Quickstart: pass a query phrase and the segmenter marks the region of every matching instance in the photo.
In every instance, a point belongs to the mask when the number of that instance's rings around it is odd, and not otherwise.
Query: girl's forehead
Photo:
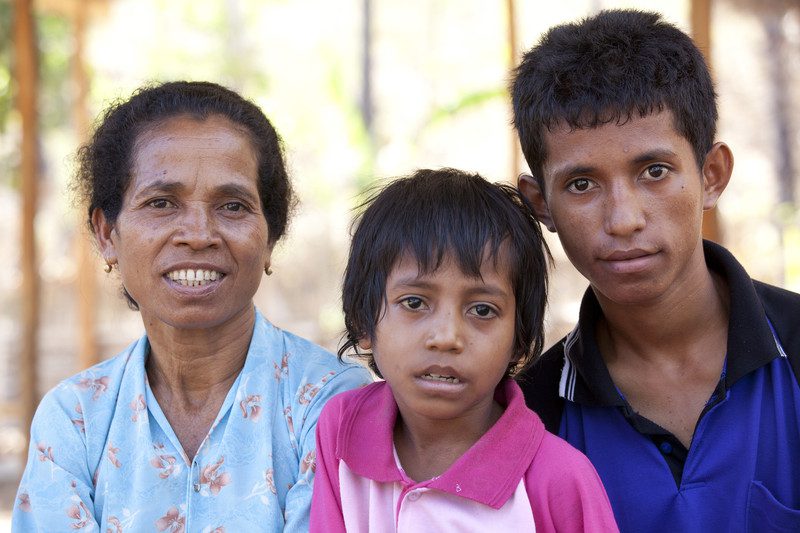
[[[499,274],[510,279],[510,265],[511,255],[507,245],[503,243],[494,251],[488,243],[484,246],[482,254],[459,253],[456,249],[430,250],[426,255],[418,254],[408,249],[399,254],[394,263],[387,273],[387,279],[401,275],[405,277],[412,276],[420,278],[432,277],[445,272],[451,275],[458,274],[466,278],[475,279],[483,277],[488,271]]]

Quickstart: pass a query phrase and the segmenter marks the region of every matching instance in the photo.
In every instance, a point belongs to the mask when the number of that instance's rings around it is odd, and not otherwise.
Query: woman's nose
[[[185,206],[181,217],[177,220],[178,226],[174,234],[173,241],[176,244],[180,244],[187,245],[193,249],[201,249],[217,245],[219,241],[215,218],[206,206]]]

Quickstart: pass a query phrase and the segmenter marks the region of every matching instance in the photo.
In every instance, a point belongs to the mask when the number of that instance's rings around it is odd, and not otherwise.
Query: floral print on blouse
[[[144,363],[150,347],[146,335],[118,355],[60,383],[42,399],[32,423],[29,456],[13,508],[12,531],[38,531],[211,533],[257,531],[307,531],[315,462],[315,430],[321,406],[334,394],[372,382],[369,373],[359,365],[340,363],[334,355],[299,337],[276,328],[256,310],[256,322],[245,364],[223,403],[219,413],[193,461],[188,459],[147,383]]]

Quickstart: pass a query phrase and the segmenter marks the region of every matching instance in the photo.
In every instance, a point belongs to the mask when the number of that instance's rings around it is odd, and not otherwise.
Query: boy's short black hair
[[[516,305],[514,353],[520,360],[508,370],[526,368],[542,351],[544,339],[543,323],[547,290],[547,268],[550,255],[539,226],[526,200],[511,185],[490,183],[479,175],[447,168],[436,170],[423,169],[372,192],[360,208],[365,208],[357,220],[343,283],[343,307],[347,338],[339,350],[340,357],[351,349],[367,359],[370,368],[380,376],[371,353],[358,353],[358,340],[373,338],[386,301],[386,282],[392,270],[405,252],[415,257],[422,273],[434,272],[447,257],[453,257],[465,274],[478,277],[487,250],[493,262],[506,253]]]
[[[614,122],[621,124],[631,119],[666,110],[673,112],[675,130],[690,142],[698,165],[702,166],[706,154],[713,145],[718,114],[713,82],[702,54],[689,36],[656,13],[633,10],[607,10],[578,22],[552,27],[541,39],[538,44],[527,52],[514,72],[511,87],[514,121],[525,157],[535,178],[542,179],[546,158],[545,131],[562,124],[574,129],[591,128]]]

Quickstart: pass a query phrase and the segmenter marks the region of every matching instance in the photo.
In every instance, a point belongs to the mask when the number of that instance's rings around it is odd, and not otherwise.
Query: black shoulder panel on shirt
[[[565,402],[559,395],[559,383],[564,361],[564,353],[563,349],[565,338],[561,340],[544,353],[526,372],[515,377],[523,392],[527,406],[537,413],[544,423],[547,430],[557,435]]]
[[[753,280],[754,286],[763,303],[766,314],[775,329],[779,340],[785,352],[799,384],[800,384],[800,294]]]

